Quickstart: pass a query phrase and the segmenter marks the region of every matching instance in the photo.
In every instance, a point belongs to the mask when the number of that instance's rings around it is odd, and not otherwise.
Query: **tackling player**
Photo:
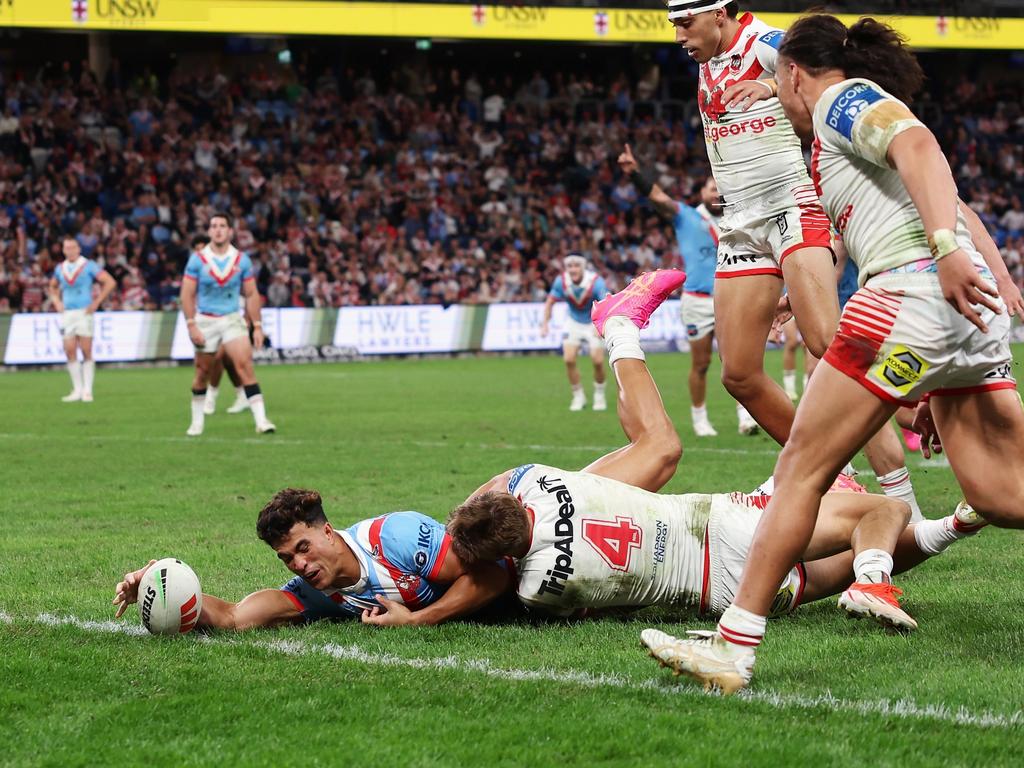
[[[67,367],[72,383],[72,392],[62,398],[63,402],[92,402],[95,365],[93,354],[94,314],[117,285],[110,273],[82,255],[80,245],[74,237],[68,235],[63,238],[62,245],[64,260],[55,270],[49,284],[49,293],[54,310],[62,315],[61,322],[64,349],[67,357]],[[101,288],[95,300],[92,295],[93,282],[99,282]],[[84,360],[79,363],[78,356],[79,349]]]
[[[326,518],[319,493],[309,490],[283,489],[261,511],[256,525],[258,536],[274,549],[280,561],[296,576],[280,588],[259,590],[234,603],[204,593],[198,627],[227,630],[242,630],[332,619],[361,618],[364,623],[386,626],[401,618],[401,623],[429,625],[470,613],[490,601],[504,589],[508,579],[502,566],[491,563],[467,570],[450,549],[450,539],[442,524],[417,512],[396,512],[357,523],[346,530],[335,529]],[[115,589],[116,618],[122,616],[128,605],[137,602],[139,581],[155,560],[138,570],[127,574]]]
[[[924,79],[917,61],[894,30],[868,17],[848,28],[837,18],[819,13],[799,19],[788,32],[779,52],[779,97],[800,135],[814,136],[812,171],[824,205],[840,229],[846,248],[860,270],[860,288],[846,305],[838,332],[802,400],[792,434],[775,467],[776,491],[759,525],[736,598],[708,638],[666,643],[663,657],[679,670],[709,684],[724,676],[747,684],[775,595],[773,586],[785,577],[813,534],[823,489],[840,466],[903,405],[926,401],[917,411],[925,435],[936,429],[967,502],[993,525],[1024,528],[1024,415],[1012,371],[1008,311],[990,281],[990,238],[958,198],[951,170],[936,139],[905,105]],[[899,591],[891,586],[892,546],[870,545],[856,559],[857,582],[839,600],[845,606],[885,601],[897,607]],[[1020,310],[1019,292],[1011,298],[1014,311]]]
[[[706,405],[707,372],[711,361],[715,324],[714,302],[712,297],[722,208],[716,182],[710,175],[700,188],[701,204],[695,208],[674,200],[656,184],[650,183],[639,173],[639,167],[627,143],[618,161],[621,170],[641,184],[640,193],[647,196],[660,215],[672,220],[678,248],[686,274],[681,301],[681,314],[690,347],[691,365],[688,382],[693,430],[698,437],[716,436],[717,432],[709,421]],[[758,425],[743,406],[737,402],[738,430],[740,434],[751,435],[758,433]]]
[[[822,356],[837,327],[839,313],[833,269],[829,223],[806,170],[801,147],[775,95],[774,76],[777,50],[783,34],[747,13],[739,15],[737,3],[724,0],[669,0],[668,18],[675,26],[675,39],[700,66],[698,101],[710,163],[724,202],[724,216],[721,222],[714,299],[718,340],[724,385],[780,445],[787,441],[796,409],[779,385],[764,371],[765,346],[782,292],[783,278],[803,338],[813,355]],[[744,112],[740,108],[754,102],[753,95],[769,96]]]
[[[594,366],[594,385],[593,410],[606,411],[604,355],[604,348],[595,331],[591,318],[593,304],[608,295],[604,279],[595,272],[588,269],[586,259],[579,254],[571,254],[564,259],[565,270],[554,282],[544,305],[541,335],[547,336],[553,307],[556,301],[565,300],[568,304],[569,315],[562,347],[563,355],[572,392],[570,411],[580,411],[586,406],[586,399],[576,361],[581,344],[585,341]]]
[[[186,435],[200,436],[204,428],[204,409],[210,369],[215,355],[221,347],[237,372],[251,410],[257,433],[275,432],[276,427],[266,417],[264,400],[254,374],[249,330],[239,310],[239,294],[245,295],[245,310],[253,329],[253,341],[259,348],[264,341],[260,316],[260,298],[256,289],[251,260],[231,244],[233,232],[227,215],[218,213],[211,216],[208,229],[209,243],[189,257],[181,287],[181,304],[191,339],[196,348],[194,381],[192,386],[191,423]]]
[[[448,526],[454,552],[467,564],[508,556],[517,557],[518,595],[526,605],[559,615],[580,615],[582,609],[633,608],[656,604],[720,615],[731,601],[766,497],[742,494],[654,494],[674,473],[682,448],[639,347],[639,331],[653,310],[679,283],[670,271],[641,276],[625,290],[595,308],[595,323],[609,347],[609,359],[619,383],[619,418],[631,444],[599,459],[579,473],[531,463],[498,475],[452,513]],[[884,537],[896,545],[900,568],[910,568],[976,530],[980,521],[964,508],[948,518],[905,529],[910,510],[898,500],[862,493],[834,493],[821,500],[821,518],[799,564],[774,589],[772,614],[790,612],[800,603],[835,594],[849,584],[856,551],[873,538]],[[913,620],[898,609],[886,611],[883,619],[899,627],[914,628]],[[643,639],[656,654],[662,647],[666,634],[648,630]],[[720,681],[722,685],[739,684],[734,679]]]

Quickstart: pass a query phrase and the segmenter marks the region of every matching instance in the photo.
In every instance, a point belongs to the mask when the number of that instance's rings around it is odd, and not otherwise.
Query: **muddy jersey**
[[[873,275],[916,261],[932,259],[923,225],[918,212],[897,171],[888,165],[888,147],[895,137],[909,129],[923,126],[906,105],[869,79],[856,78],[845,80],[825,89],[813,112],[814,142],[812,152],[812,177],[822,204],[843,240],[850,257],[858,267],[861,286]],[[956,235],[959,245],[979,266],[985,263],[974,247],[963,213],[958,210]]]
[[[745,80],[764,80],[774,78],[778,48],[785,33],[758,20],[748,12],[740,17],[740,28],[728,50],[700,66],[698,98],[708,155],[716,181],[727,206],[726,213],[738,203],[749,203],[777,188],[809,183],[800,142],[776,97],[757,101],[745,112],[738,104],[726,111],[722,96],[730,86]]]
[[[532,519],[532,538],[528,554],[516,563],[519,576],[518,595],[525,605],[563,616],[578,614],[583,608],[640,607],[655,604],[697,608],[700,603],[704,563],[703,544],[713,504],[728,497],[702,494],[660,495],[590,473],[566,471],[549,466],[529,464],[512,471],[507,490],[523,503]]]

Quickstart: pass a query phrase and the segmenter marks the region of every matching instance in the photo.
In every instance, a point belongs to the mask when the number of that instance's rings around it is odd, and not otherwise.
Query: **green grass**
[[[11,618],[0,626],[0,764],[7,765],[515,765],[840,765],[1018,765],[1024,727],[1024,607],[1021,596],[1020,533],[988,530],[899,579],[922,630],[907,639],[843,619],[831,603],[818,603],[774,624],[759,657],[753,700],[711,698],[659,670],[638,648],[638,632],[649,623],[676,631],[681,627],[655,611],[630,619],[559,625],[481,626],[462,622],[435,628],[382,630],[351,623],[170,640],[40,622],[40,613],[107,621],[113,586],[123,572],[153,557],[174,555],[194,566],[208,592],[232,599],[289,577],[254,531],[256,513],[273,492],[287,484],[320,488],[333,522],[339,526],[395,509],[416,509],[443,520],[450,507],[495,473],[530,460],[576,469],[623,442],[614,413],[569,413],[563,369],[555,357],[530,357],[261,368],[260,376],[278,435],[256,437],[248,415],[210,417],[203,439],[187,440],[189,374],[185,369],[99,370],[95,404],[61,404],[68,382],[62,370],[0,375],[3,509],[0,513],[0,609]],[[653,356],[652,369],[683,437],[686,453],[668,492],[750,490],[770,473],[776,449],[767,437],[738,437],[731,403],[716,384],[710,388],[710,411],[721,437],[697,443],[689,428],[684,356]],[[915,455],[909,461],[919,498],[928,516],[947,514],[960,496],[947,466],[923,466]],[[1002,717],[992,726],[950,723],[949,711]],[[886,704],[910,708],[907,716],[879,713]],[[294,641],[288,654],[273,642]]]

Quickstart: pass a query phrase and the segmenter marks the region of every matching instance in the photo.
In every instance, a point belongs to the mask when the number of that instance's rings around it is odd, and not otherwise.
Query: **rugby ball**
[[[165,558],[158,561],[146,571],[139,584],[138,601],[143,625],[151,633],[157,635],[175,635],[188,632],[196,626],[202,607],[202,595],[200,583],[195,573],[188,565],[174,558]]]

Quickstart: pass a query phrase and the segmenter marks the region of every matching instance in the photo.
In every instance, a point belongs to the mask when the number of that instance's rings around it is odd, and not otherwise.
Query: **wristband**
[[[197,321],[196,320],[195,318],[187,318],[186,323],[189,326],[195,325]]]
[[[646,176],[637,169],[630,174],[630,179],[640,194],[646,197],[649,197],[654,185],[653,181],[648,180]]]
[[[937,229],[928,236],[928,243],[933,259],[937,261],[958,250],[960,246],[956,238],[956,234],[953,230],[947,229]]]
[[[254,322],[253,325],[254,328],[257,328],[262,327],[262,323],[260,322]]]
[[[777,96],[777,86],[776,82],[772,79],[765,80],[755,80],[751,81],[759,84],[764,85],[768,88],[771,93],[773,97]]]

